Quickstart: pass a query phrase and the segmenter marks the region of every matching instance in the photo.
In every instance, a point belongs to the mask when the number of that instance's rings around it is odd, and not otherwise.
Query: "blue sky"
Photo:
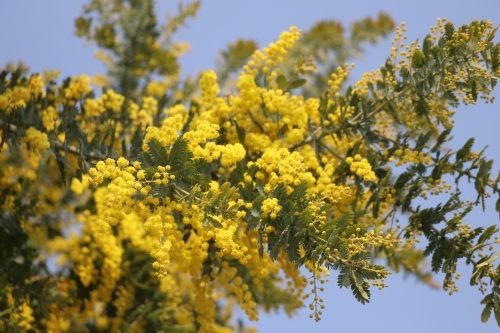
[[[357,19],[383,11],[388,12],[398,23],[407,22],[409,41],[425,36],[438,17],[447,18],[457,26],[475,19],[489,19],[496,25],[500,24],[500,0],[453,1],[449,0],[391,1],[333,1],[262,0],[244,1],[203,1],[198,17],[179,32],[177,39],[190,41],[193,50],[181,60],[186,74],[213,68],[218,51],[237,38],[255,38],[261,47],[277,39],[280,33],[293,24],[304,30],[310,27],[318,20],[332,18],[343,21],[347,25]],[[290,320],[284,314],[261,315],[261,320],[256,324],[260,332],[303,332],[311,329],[317,332],[350,331],[395,332],[497,332],[498,328],[493,318],[486,325],[480,322],[482,296],[476,287],[469,287],[470,267],[462,266],[459,270],[463,275],[458,284],[460,291],[451,297],[441,290],[434,290],[398,275],[392,275],[388,280],[389,288],[382,291],[374,290],[370,304],[363,306],[354,299],[349,290],[337,288],[335,281],[336,273],[332,272],[332,281],[324,293],[326,306],[322,320],[319,324],[308,318],[309,311],[305,309]],[[40,72],[46,69],[61,69],[63,77],[85,73],[91,75],[104,71],[104,67],[93,57],[94,48],[84,46],[83,41],[73,36],[73,19],[81,13],[82,0],[21,0],[0,0],[0,67],[7,61],[22,60],[31,66],[31,71]],[[488,144],[487,157],[500,159],[500,141],[497,134],[500,116],[497,104],[482,105],[462,107],[457,111],[454,139],[449,145],[455,148],[461,147],[469,137],[476,137],[475,149],[479,150]],[[358,62],[352,77],[354,81],[365,71],[377,68],[389,54],[391,36],[386,43],[369,49],[365,60]],[[465,221],[473,226],[497,223],[498,215],[494,209],[493,202],[489,202],[486,214],[478,210]],[[158,6],[162,16],[167,8],[174,9],[176,1],[160,1]],[[474,199],[474,192],[464,192]],[[435,278],[439,283],[443,278],[439,276]],[[495,163],[494,169],[498,169],[500,163]]]

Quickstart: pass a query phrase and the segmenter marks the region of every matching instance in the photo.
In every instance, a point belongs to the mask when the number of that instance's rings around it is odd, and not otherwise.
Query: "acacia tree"
[[[441,148],[451,137],[454,109],[461,104],[474,105],[479,97],[489,102],[500,72],[500,44],[493,43],[497,29],[487,20],[457,27],[441,19],[421,43],[406,43],[404,24],[397,28],[386,14],[356,22],[347,32],[338,21],[321,21],[304,33],[293,26],[268,47],[258,50],[254,41],[238,40],[222,52],[217,71],[208,70],[195,79],[181,79],[178,59],[187,49],[185,44],[171,41],[176,30],[197,13],[199,2],[179,7],[178,14],[159,27],[152,1],[91,0],[75,23],[77,35],[95,43],[109,72],[92,80],[84,75],[57,82],[58,71],[27,75],[21,67],[0,73],[0,256],[0,327],[7,332],[42,331],[249,332],[242,324],[234,325],[231,309],[237,305],[254,321],[260,312],[283,308],[289,315],[303,305],[310,307],[311,317],[319,321],[323,312],[322,285],[334,271],[340,288],[349,288],[360,303],[370,302],[370,287],[383,288],[390,271],[410,273],[430,285],[432,273],[425,270],[425,260],[430,257],[432,272],[445,272],[442,287],[450,293],[457,291],[458,260],[464,258],[472,268],[471,284],[484,292],[482,321],[487,321],[492,311],[500,325],[500,266],[495,266],[498,227],[476,228],[466,223],[466,215],[490,196],[499,194],[500,177],[491,177],[492,161],[472,150],[473,138],[456,152]],[[360,78],[352,87],[345,84],[351,67],[345,63],[363,52],[363,47],[396,30],[393,46],[385,64]],[[458,187],[464,178],[474,182],[477,200],[464,200]],[[443,201],[434,206],[424,200],[436,194]],[[56,256],[56,267],[48,267],[47,260]],[[374,258],[385,258],[385,265],[372,263]],[[304,266],[310,272],[304,276],[299,268]],[[427,246],[418,247],[422,238]]]

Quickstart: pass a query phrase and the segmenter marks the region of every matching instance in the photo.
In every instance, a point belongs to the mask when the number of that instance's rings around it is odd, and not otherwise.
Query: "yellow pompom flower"
[[[50,141],[49,143],[48,137],[46,133],[43,133],[37,130],[33,127],[29,127],[24,136],[23,141],[29,144],[31,148],[37,148],[43,151],[47,150],[50,146]]]

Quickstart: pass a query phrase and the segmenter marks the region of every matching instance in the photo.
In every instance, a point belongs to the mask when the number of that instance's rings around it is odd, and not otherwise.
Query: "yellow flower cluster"
[[[143,129],[153,124],[153,119],[158,111],[158,102],[155,98],[150,96],[147,96],[142,99],[141,107],[134,102],[130,101],[128,106],[128,110],[130,114],[130,118],[133,120],[134,126],[140,127]]]
[[[286,125],[290,128],[298,128],[307,133],[307,114],[304,110],[304,100],[302,96],[290,95],[290,92],[284,92],[280,89],[274,90],[275,89],[264,90],[262,94],[264,103],[267,109],[272,113],[278,113],[281,117],[277,126],[281,124],[281,126]],[[270,124],[265,124],[264,127],[266,130],[266,126],[273,126]]]
[[[82,195],[83,192],[89,188],[90,182],[89,183],[90,177],[86,174],[82,176],[82,181],[78,180],[77,178],[73,178],[71,183],[70,188],[74,193],[78,195]]]
[[[67,104],[71,106],[75,106],[76,102],[82,99],[84,95],[89,94],[92,90],[90,85],[91,81],[90,77],[86,75],[79,75],[81,76],[71,78],[71,81],[68,87],[64,88],[62,95],[62,103]]]
[[[214,326],[214,284],[207,275],[198,280],[204,261],[208,257],[209,241],[213,239],[221,257],[238,261],[251,270],[254,284],[260,288],[264,288],[263,280],[272,270],[273,274],[279,274],[279,265],[272,262],[266,253],[263,258],[259,255],[257,235],[242,230],[239,225],[243,223],[239,219],[245,214],[237,214],[237,219],[225,220],[220,216],[211,216],[222,224],[221,228],[206,228],[203,224],[203,216],[197,204],[188,209],[188,205],[165,199],[164,203],[150,199],[137,202],[128,201],[123,199],[130,196],[131,192],[125,193],[123,188],[132,186],[136,190],[145,189],[137,183],[145,182],[140,165],[135,162],[133,168],[137,170],[137,180],[132,183],[133,173],[126,160],[99,162],[90,172],[95,183],[100,183],[106,178],[112,179],[106,190],[98,190],[101,198],[98,213],[99,217],[93,218],[96,222],[111,215],[108,210],[118,210],[120,206],[125,213],[117,227],[121,230],[129,229],[130,217],[138,213],[145,221],[144,228],[151,238],[151,255],[156,261],[153,266],[159,272],[158,277],[162,280],[169,279],[169,290],[190,290],[194,298],[194,310],[198,315],[198,320],[202,326],[202,331]],[[240,277],[235,276],[236,271],[228,266],[227,261],[222,261],[223,269],[219,274],[210,273],[217,283],[229,292],[233,292],[238,303],[251,320],[256,320],[258,314],[252,293]],[[190,224],[195,231],[186,240],[174,220],[172,213],[175,209],[184,216],[181,222],[185,225]],[[180,287],[184,280],[174,280],[164,274],[171,269],[178,272],[189,272],[191,278],[189,286]],[[225,152],[230,155],[236,152],[221,149],[221,160],[226,158],[229,166],[241,157],[224,156]],[[207,138],[198,137],[193,130],[190,139],[198,145]],[[240,150],[244,154],[243,146],[225,145],[225,149]],[[279,212],[280,206],[273,205],[269,211],[271,216]],[[190,317],[189,312],[182,311],[177,314],[178,319]],[[299,280],[292,266],[287,275]],[[154,204],[156,208],[152,211],[143,204],[147,202]],[[293,291],[299,296],[304,288],[299,285]],[[124,296],[118,298],[125,300],[127,287],[120,288]],[[168,167],[158,167],[159,171],[168,174]],[[90,266],[90,262],[84,262],[81,257],[82,266]],[[123,308],[127,308],[127,302],[118,302]],[[182,303],[180,296],[175,302],[176,306]],[[243,201],[239,200],[231,205],[242,205]],[[300,301],[289,306],[293,308],[300,305]],[[134,207],[129,215],[126,207]],[[218,191],[218,183],[213,186],[214,191]],[[179,122],[182,116],[178,115],[168,119],[177,117]],[[271,199],[266,205],[276,201]],[[131,178],[125,174],[130,172]],[[121,200],[116,198],[122,194]],[[205,146],[213,143],[208,141]],[[117,201],[121,204],[114,206]],[[298,154],[293,157],[299,158]]]
[[[185,106],[182,104],[177,104],[168,109],[163,110],[163,113],[168,117],[172,117],[176,115],[181,115],[183,118],[183,123],[186,123],[188,119],[189,113]]]
[[[30,150],[25,143],[19,147],[23,163],[19,163],[12,160],[10,155],[3,152],[8,151],[7,143],[0,150],[0,163],[1,167],[0,178],[0,187],[7,188],[12,195],[16,195],[22,190],[27,190],[21,186],[22,179],[27,180],[33,180],[37,179],[37,170],[42,159],[42,155],[39,150],[45,150],[50,146],[47,146],[48,142],[45,134],[32,129],[30,132],[30,144],[33,143]],[[0,205],[5,212],[13,212],[16,208],[14,200],[15,196],[6,195],[5,201]],[[44,191],[46,195],[50,194],[54,196],[50,199],[60,200],[56,195],[61,192],[51,188],[49,191]],[[40,202],[37,206],[41,213],[44,209],[44,203]],[[25,142],[28,140],[22,138]]]
[[[428,195],[439,195],[442,193],[449,193],[452,187],[452,185],[451,184],[447,184],[446,180],[442,179],[437,179],[433,181],[432,179],[429,179],[427,183],[423,184],[421,183],[419,184],[420,190],[420,194],[423,199],[426,200],[428,199]]]
[[[100,50],[96,50],[94,53],[94,56],[101,61],[109,68],[111,68],[113,65],[114,67],[114,60],[112,56],[110,54]]]
[[[57,80],[61,72],[60,70],[44,70],[43,72],[43,76],[44,84],[47,85],[49,84],[51,80]]]
[[[234,112],[234,108],[228,104],[228,98],[217,97],[220,90],[217,81],[216,73],[212,71],[208,71],[203,73],[199,83],[200,91],[200,97],[195,97],[194,100],[199,107],[199,112],[191,121],[189,125],[190,129],[196,129],[201,122],[207,122],[210,124],[218,124],[226,128],[231,133],[231,123],[227,120],[232,118]]]
[[[377,180],[377,177],[373,171],[371,166],[367,159],[363,158],[362,160],[359,154],[357,154],[353,157],[346,157],[346,161],[350,166],[350,170],[358,176],[363,177],[364,181],[373,182]]]
[[[402,39],[406,39],[408,37],[404,36],[404,32],[407,30],[405,21],[400,24],[402,25],[396,27],[396,35],[392,41],[391,42],[392,45],[394,45],[391,49],[391,53],[390,55],[393,60],[394,63],[396,63],[396,59],[398,55],[398,50],[405,45],[401,42]],[[399,70],[399,64],[395,69],[395,70]]]
[[[269,215],[272,219],[275,219],[277,215],[282,209],[282,208],[278,203],[278,199],[276,198],[268,198],[263,201],[262,206],[262,212],[261,216],[266,219]]]
[[[24,138],[23,136],[23,141],[30,145],[31,149],[38,149],[42,151],[44,151],[50,148],[50,142],[49,142],[47,134],[39,131],[37,130],[33,127],[29,127],[25,134]]]
[[[284,58],[288,52],[288,51],[299,38],[300,36],[300,31],[293,25],[289,30],[282,33],[276,43],[272,43],[261,51],[257,49],[252,56],[252,58],[243,68],[245,72],[253,76],[257,76],[260,70],[263,74],[267,74],[268,81],[270,81],[280,74],[281,72],[280,68],[275,68],[277,64],[283,62]]]
[[[116,114],[121,112],[125,97],[111,89],[107,89],[100,98],[85,98],[84,101],[78,101],[83,112],[75,117],[80,123],[83,130],[87,133],[89,141],[93,140],[98,133],[105,133],[110,126],[117,128],[114,133],[115,145],[114,147],[118,153],[121,151],[121,141],[120,137],[123,137],[124,132],[123,127],[121,122],[117,122],[109,117],[117,118]],[[111,137],[107,137],[105,143],[110,145]],[[133,109],[129,103],[127,111]],[[140,126],[135,119],[134,121],[135,126]],[[99,121],[96,121],[96,117],[100,117]],[[136,105],[132,100],[130,103]],[[57,101],[61,97],[57,96]],[[144,122],[149,123],[148,120]],[[111,113],[115,115],[110,115]]]
[[[326,185],[322,193],[323,197],[329,200],[332,204],[336,204],[339,205],[343,203],[345,202],[343,201],[349,200],[352,194],[352,192],[351,188],[342,186],[338,186],[334,184],[330,184]],[[345,211],[346,209],[342,210],[340,211]]]
[[[122,318],[126,311],[126,310],[130,309],[133,305],[133,301],[135,298],[135,288],[131,283],[127,283],[124,285],[118,285],[116,293],[115,291],[116,298],[113,302],[113,305],[117,308],[116,317],[118,318]]]
[[[60,122],[59,118],[59,114],[56,108],[52,106],[48,106],[46,110],[41,110],[40,113],[42,120],[43,125],[47,131],[52,131],[56,129]]]
[[[248,133],[245,138],[245,145],[250,148],[249,149],[249,153],[263,153],[266,149],[272,145],[272,142],[268,135],[267,135],[263,133]]]
[[[307,167],[303,163],[304,158],[297,152],[290,153],[286,148],[277,149],[273,147],[269,147],[255,163],[260,169],[256,176],[257,177],[265,180],[266,185],[264,189],[266,192],[270,192],[280,183],[284,183],[286,186],[288,194],[292,192],[294,187],[299,185],[302,181],[306,181],[311,188],[315,184],[316,180],[311,172],[307,171]],[[249,162],[249,168],[254,162]]]
[[[246,151],[240,143],[234,144],[228,144],[220,146],[220,150],[222,154],[220,162],[222,167],[226,168],[230,171],[236,167],[236,163],[244,159],[246,155]]]
[[[235,236],[237,228],[237,224],[233,221],[220,221],[223,227],[219,228],[211,228],[213,229],[206,234],[213,237],[217,246],[220,250],[220,254],[223,256],[240,260],[240,262],[245,263],[247,259],[244,258],[244,254],[245,255],[241,249],[241,246],[236,242],[236,238]],[[215,216],[214,219],[220,219],[219,217]]]
[[[132,197],[138,190],[142,195],[147,195],[151,187],[145,179],[144,170],[140,170],[140,164],[136,161],[133,166],[129,166],[129,162],[123,158],[119,158],[116,162],[112,159],[107,159],[105,163],[101,161],[97,163],[96,168],[90,168],[89,173],[92,178],[92,182],[97,185],[107,178],[112,180],[107,186],[106,191],[103,195],[107,204],[100,209],[100,214],[101,218],[97,219],[96,226],[102,232],[106,233],[110,230],[110,226],[115,226],[119,222],[126,220],[127,217],[132,211],[133,204]],[[169,254],[172,242],[168,239],[163,239],[165,230],[173,228],[171,215],[165,216],[164,208],[160,206],[156,211],[145,216],[144,230],[150,235],[153,240],[151,247],[151,256],[157,260],[152,267],[158,270],[160,275],[166,272],[169,261]],[[154,175],[156,179],[151,182],[166,184],[173,175],[168,175],[169,166],[164,167],[160,166],[158,168],[162,174],[158,173]],[[154,199],[149,195],[143,204],[151,203],[155,205],[159,204],[158,198]],[[173,202],[171,209],[177,209],[177,203]],[[140,205],[133,208],[141,211],[143,206]]]
[[[105,196],[106,204],[102,211],[103,219],[98,221],[98,225],[101,231],[107,232],[113,226],[124,219],[123,207],[129,203],[135,191],[136,179],[134,175],[137,171],[133,166],[128,166],[129,162],[122,157],[116,161],[110,158],[107,159],[106,162],[101,161],[97,163],[96,168],[89,169],[89,174],[92,178],[91,182],[96,186],[104,181],[105,177],[113,180],[108,185],[108,191]]]
[[[46,327],[56,332],[68,330],[72,321],[78,324],[91,320],[96,320],[96,324],[104,329],[110,325],[108,318],[103,316],[102,311],[106,302],[112,302],[117,307],[118,311],[122,311],[132,306],[133,287],[128,283],[121,284],[120,278],[127,275],[128,263],[122,261],[123,252],[122,241],[128,240],[130,236],[144,238],[140,220],[132,214],[127,216],[135,218],[127,218],[127,229],[117,228],[117,235],[99,233],[96,227],[97,215],[91,215],[88,210],[78,216],[78,221],[84,224],[80,235],[74,234],[68,238],[55,238],[49,242],[49,249],[63,254],[57,262],[62,263],[69,259],[74,263],[73,270],[83,284],[89,291],[89,297],[85,300],[77,299],[68,307],[51,309],[52,313],[49,319],[45,321]],[[105,190],[101,188],[96,191],[97,214],[105,205]],[[75,288],[70,285],[64,286],[64,279],[58,282],[63,290]],[[114,317],[111,325],[119,325],[120,318]],[[132,244],[136,245],[133,240],[131,237]],[[80,316],[73,315],[80,312]],[[138,248],[142,250],[148,250],[145,248]]]
[[[106,108],[104,107],[102,99],[96,99],[86,98],[84,102],[83,108],[87,117],[96,117],[106,112]]]
[[[125,98],[123,95],[116,93],[111,89],[109,89],[103,94],[101,98],[103,102],[103,104],[105,108],[110,110],[115,113],[120,111]],[[156,102],[156,100],[153,101]]]
[[[374,85],[382,76],[380,70],[372,70],[371,72],[367,72],[363,73],[360,80],[355,83],[353,91],[361,95],[368,95],[368,87],[370,84]]]
[[[239,98],[235,98],[231,99],[231,103],[234,107],[239,108],[243,111],[251,110],[255,112],[257,108],[262,102],[261,93],[265,90],[257,86],[253,75],[247,74],[242,73],[239,78],[236,86],[239,90]]]
[[[152,116],[156,115],[158,111],[158,102],[155,98],[150,96],[147,96],[142,99],[141,110]]]
[[[58,313],[57,315],[53,313],[50,313],[48,319],[43,318],[42,322],[43,322],[47,331],[51,333],[54,332],[62,332],[69,331],[69,330],[71,326],[71,317],[68,315],[63,316],[62,313]]]
[[[221,166],[228,169],[230,171],[235,168],[236,163],[244,159],[246,155],[246,151],[243,146],[239,143],[222,145],[218,145],[213,142],[207,142],[207,140],[212,140],[219,137],[219,125],[203,122],[198,125],[196,130],[186,132],[183,136],[184,139],[188,140],[188,149],[192,151],[194,156],[203,158],[209,162],[216,160],[220,157]]]
[[[339,97],[340,96],[340,92],[339,91],[342,83],[352,70],[354,68],[354,64],[349,65],[345,63],[343,67],[337,67],[337,73],[332,73],[331,75],[331,79],[327,81],[330,86],[335,97]]]
[[[395,163],[396,166],[400,166],[409,163],[418,164],[422,163],[429,164],[432,160],[430,156],[421,151],[420,152],[416,151],[411,151],[410,147],[403,149],[399,149],[394,152],[394,156],[399,160]],[[392,161],[395,159],[391,158],[388,160]]]
[[[79,277],[83,285],[87,287],[93,284],[97,286],[91,293],[89,303],[84,304],[87,312],[90,313],[94,312],[93,305],[102,302],[107,302],[111,300],[118,281],[122,273],[122,260],[123,250],[120,239],[111,233],[103,234],[98,231],[96,222],[97,216],[91,214],[87,210],[78,216],[78,221],[84,224],[80,235],[73,234],[69,239],[56,238],[49,243],[49,248],[53,251],[65,253],[68,251],[69,258],[74,264],[73,270]],[[98,211],[106,205],[106,201],[103,189],[98,189],[95,195]],[[99,268],[95,266],[98,259],[102,260]]]
[[[257,87],[252,76],[244,74],[240,77],[237,87],[240,89],[239,95],[231,98],[230,100],[236,114],[235,118],[240,126],[246,128],[249,134],[246,144],[249,148],[249,152],[262,152],[269,144],[270,140],[278,140],[277,135],[280,129],[286,125],[289,130],[285,134],[287,143],[292,144],[302,140],[307,132],[307,124],[308,114],[311,110],[311,102],[304,102],[303,97],[292,95],[279,89],[266,89]],[[261,108],[263,102],[267,111],[274,115],[278,120],[276,121],[263,112]],[[250,111],[252,117],[248,117],[247,111]],[[262,125],[260,127],[255,125],[255,121]],[[270,138],[265,138],[263,134],[267,135]],[[258,141],[255,136],[259,136]],[[262,131],[263,129],[264,133],[258,133]]]
[[[383,236],[383,232],[379,232],[378,236],[373,229],[368,232],[363,234],[359,234],[359,230],[356,230],[357,234],[346,235],[348,245],[347,246],[349,250],[349,256],[353,256],[360,252],[369,253],[373,248],[381,246],[389,249],[402,242],[402,240],[395,238],[390,234]]]
[[[5,110],[7,114],[10,114],[14,109],[19,108],[24,108],[31,99],[31,94],[29,88],[24,86],[16,86],[12,88],[14,89],[9,88],[2,94],[0,96],[0,110]]]
[[[217,280],[222,286],[232,294],[233,294],[236,301],[249,317],[255,320],[257,315],[257,310],[255,309],[257,305],[253,298],[249,285],[243,281],[243,279],[239,276],[237,276],[237,269],[234,267],[230,267],[228,263],[225,261],[222,265],[222,271]]]
[[[331,125],[338,126],[342,120],[349,119],[354,111],[355,107],[351,106],[347,106],[344,111],[339,107],[337,107],[335,111],[331,113],[328,114],[328,120],[325,120],[324,123],[325,126]]]
[[[209,108],[211,107],[220,91],[217,82],[217,76],[213,70],[209,70],[204,72],[201,77],[199,81],[199,85],[201,92],[200,101],[202,106]]]
[[[10,319],[18,321],[16,327],[23,332],[27,332],[33,329],[31,324],[36,320],[33,316],[33,310],[25,299],[16,311],[10,311]],[[8,290],[6,294],[7,298],[7,304],[10,306],[14,305],[14,299],[12,295],[12,291]],[[7,327],[3,327],[3,320],[0,324],[0,328],[7,330]],[[8,316],[9,312],[4,313]]]
[[[147,84],[145,91],[148,96],[158,97],[162,97],[165,93],[166,89],[168,88],[168,84],[164,82],[154,81],[152,81]]]
[[[147,142],[153,137],[159,140],[163,146],[167,147],[176,141],[179,136],[179,131],[183,128],[184,124],[182,116],[180,114],[168,118],[163,121],[163,126],[159,127],[151,126],[147,128],[145,137],[143,142]],[[149,148],[145,143],[142,148],[147,151]]]
[[[108,79],[107,77],[99,73],[96,73],[92,78],[92,84],[97,87],[100,88],[102,88],[108,85],[109,84]]]
[[[29,88],[31,93],[35,99],[39,95],[43,93],[44,81],[41,75],[39,74],[35,74],[30,77],[29,82]]]
[[[302,96],[296,96],[278,89],[269,89],[258,87],[254,77],[259,73],[258,69],[265,67],[268,60],[274,61],[273,66],[282,60],[288,49],[298,37],[300,33],[295,29],[288,33],[284,33],[276,44],[272,44],[264,52],[256,51],[254,57],[239,78],[237,83],[238,95],[225,98],[217,97],[219,90],[214,72],[207,72],[203,74],[200,84],[201,98],[195,100],[202,106],[200,112],[195,114],[190,123],[190,128],[195,131],[201,123],[218,124],[225,130],[225,134],[229,144],[241,143],[237,130],[237,126],[246,133],[244,143],[248,154],[262,154],[274,142],[282,147],[286,145],[292,145],[302,141],[308,134],[308,117],[315,119],[320,124],[319,99],[304,100]],[[205,147],[194,147],[190,148],[197,157],[203,157],[209,161],[216,159],[220,156],[220,148],[208,142]],[[348,112],[343,114],[349,116]]]
[[[203,157],[202,148],[198,145],[206,143],[209,140],[215,139],[219,137],[219,132],[220,126],[216,124],[211,124],[204,122],[197,126],[196,130],[192,130],[187,132],[182,137],[188,141],[188,148],[196,154]]]

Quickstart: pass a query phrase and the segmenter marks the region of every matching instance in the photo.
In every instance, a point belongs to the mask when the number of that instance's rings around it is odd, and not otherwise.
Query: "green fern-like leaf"
[[[456,156],[456,160],[459,161],[460,161],[470,152],[475,140],[475,138],[470,138],[464,145],[462,148],[457,151]]]
[[[370,297],[370,292],[368,286],[364,282],[363,276],[358,272],[353,269],[352,268],[350,272],[351,288],[353,294],[358,301],[363,304],[369,303]]]
[[[149,166],[144,169],[146,175],[146,179],[151,179],[155,176],[153,175],[158,172],[158,169],[154,166]]]
[[[163,146],[160,141],[155,138],[151,138],[147,144],[149,148],[149,153],[156,166],[164,166],[168,165],[169,160],[168,162],[169,157],[167,151]]]
[[[485,242],[487,240],[491,238],[491,236],[497,232],[498,232],[498,229],[495,224],[485,229],[479,238],[477,242],[477,244],[481,244]]]
[[[500,311],[496,308],[494,308],[494,315],[498,326],[500,326]]]
[[[349,268],[345,266],[343,267],[342,267],[338,276],[337,281],[339,287],[342,288],[342,287],[349,288],[351,284],[350,273]]]
[[[193,157],[192,153],[187,149],[188,142],[180,136],[174,143],[171,148],[168,159],[168,163],[171,167],[171,172],[176,172],[180,171],[184,168],[185,164],[189,159]]]
[[[152,157],[149,152],[145,151],[143,151],[140,155],[138,159],[141,164],[143,168],[152,167],[156,166]]]
[[[487,303],[483,310],[481,314],[481,321],[484,323],[486,323],[489,319],[491,315],[491,313],[493,309],[493,304],[491,303]]]

